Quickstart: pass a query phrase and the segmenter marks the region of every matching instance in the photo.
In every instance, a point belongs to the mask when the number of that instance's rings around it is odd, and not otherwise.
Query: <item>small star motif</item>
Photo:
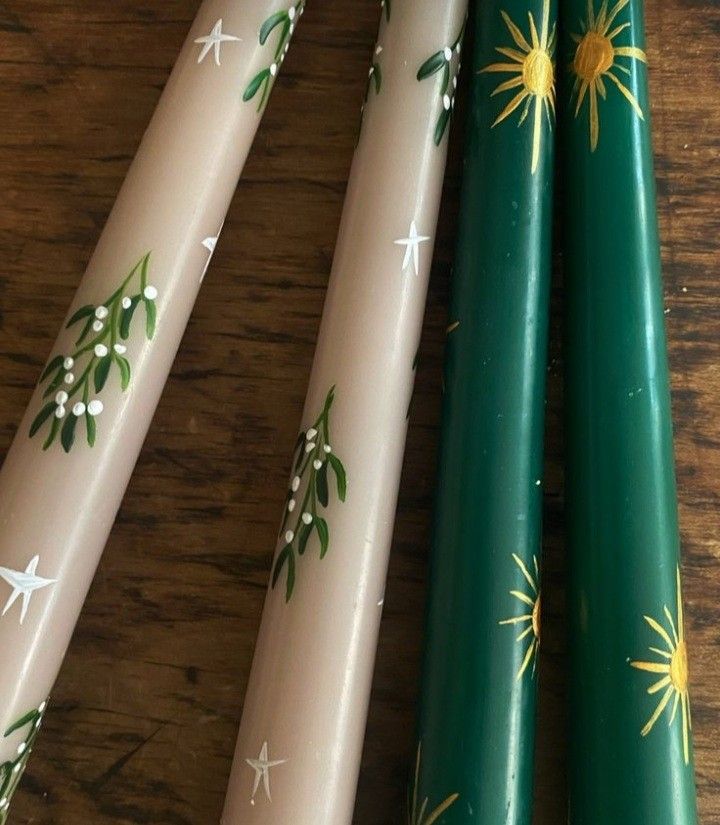
[[[30,561],[25,571],[16,571],[0,566],[0,578],[4,579],[14,590],[11,594],[2,612],[2,617],[9,611],[17,600],[22,596],[22,603],[20,619],[20,624],[22,624],[26,616],[31,597],[35,591],[55,583],[58,580],[42,578],[36,575],[36,571],[39,561],[39,555],[35,555]]]
[[[220,51],[222,43],[233,41],[238,42],[242,40],[235,36],[222,33],[222,19],[218,19],[209,35],[197,38],[194,42],[203,46],[198,57],[197,64],[201,63],[211,50],[214,50],[214,58],[216,66],[220,66]]]
[[[415,275],[419,273],[419,245],[430,240],[430,236],[419,235],[414,219],[410,225],[408,237],[398,239],[394,241],[394,244],[406,247],[402,268],[403,273],[407,269],[412,259],[414,267]]]
[[[246,759],[247,764],[255,771],[255,775],[251,800],[253,803],[261,781],[268,801],[272,801],[270,790],[270,768],[285,764],[288,760],[274,760],[272,761],[268,759],[268,744],[266,740],[262,746],[258,759]]]

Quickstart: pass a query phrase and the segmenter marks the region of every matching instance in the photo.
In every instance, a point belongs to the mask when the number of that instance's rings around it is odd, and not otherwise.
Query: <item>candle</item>
[[[279,537],[246,696],[223,818],[224,825],[339,825],[351,822],[382,606],[406,430],[441,191],[466,11],[463,0],[439,4],[431,0],[384,0],[378,43],[373,57],[359,141],[351,173],[300,435],[295,447]]]
[[[9,805],[40,727],[48,697],[217,240],[235,186],[304,2],[208,0],[201,8],[125,182],[0,473],[0,643],[2,675],[0,682],[0,824],[5,821]]]
[[[540,634],[540,574],[544,403],[551,254],[556,3],[551,0],[498,0],[477,5],[471,94],[458,245],[448,330],[443,418],[419,732],[410,793],[410,825],[433,822],[520,825],[531,823],[537,663]]]
[[[565,0],[569,81],[563,122],[565,155],[564,251],[567,300],[566,371],[567,441],[567,512],[570,569],[569,598],[571,665],[570,824],[632,822],[641,825],[692,825],[696,822],[686,641],[679,568],[679,547],[670,404],[652,159],[642,1],[638,0]]]

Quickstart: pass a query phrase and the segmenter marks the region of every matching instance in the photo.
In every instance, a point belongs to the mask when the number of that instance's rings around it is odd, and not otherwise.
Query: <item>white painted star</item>
[[[197,62],[201,63],[211,50],[214,49],[214,57],[216,65],[220,67],[220,51],[222,42],[237,41],[242,40],[235,36],[222,33],[222,19],[218,19],[209,35],[197,38],[194,42],[203,45],[199,56]]]
[[[247,764],[255,771],[255,775],[251,800],[254,800],[261,781],[262,780],[265,793],[269,802],[271,801],[270,784],[270,768],[286,763],[288,760],[276,760],[272,761],[268,760],[268,744],[266,740],[262,746],[258,759],[246,759]]]
[[[36,555],[30,561],[25,571],[16,571],[0,566],[0,578],[4,579],[14,590],[11,594],[2,612],[3,616],[8,612],[20,596],[23,597],[20,620],[20,625],[24,621],[32,594],[37,590],[56,583],[57,579],[47,579],[35,575],[40,556]]]
[[[410,226],[408,237],[395,240],[394,243],[406,247],[402,268],[403,273],[408,267],[412,258],[416,276],[419,271],[419,245],[430,240],[430,236],[419,235],[417,229],[414,219]]]

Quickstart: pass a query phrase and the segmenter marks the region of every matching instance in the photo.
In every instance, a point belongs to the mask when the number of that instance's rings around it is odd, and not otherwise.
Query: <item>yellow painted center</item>
[[[589,83],[605,73],[612,67],[614,60],[614,48],[610,40],[606,37],[591,31],[586,34],[578,45],[574,59],[573,67],[576,75],[583,80]]]
[[[546,50],[534,48],[528,54],[523,63],[523,81],[526,88],[531,94],[541,97],[545,97],[549,95],[553,87],[554,75],[552,62]]]
[[[532,623],[533,631],[535,636],[539,641],[540,637],[540,631],[541,627],[540,622],[540,606],[541,600],[539,594],[533,606],[532,613]]]
[[[687,648],[685,640],[679,642],[672,657],[670,665],[670,677],[673,687],[680,693],[686,692],[688,687],[688,671]]]

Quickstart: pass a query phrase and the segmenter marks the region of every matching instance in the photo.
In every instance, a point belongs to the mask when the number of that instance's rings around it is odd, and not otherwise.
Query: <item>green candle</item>
[[[418,740],[410,794],[410,824],[529,825],[531,819],[536,680],[540,625],[541,476],[551,243],[556,8],[553,0],[495,0],[478,4],[464,184],[447,351],[442,441],[431,576],[426,655]]]
[[[679,546],[669,390],[654,187],[642,2],[638,0],[563,0],[563,62],[569,72],[564,104],[562,141],[565,166],[564,241],[566,296],[567,513],[570,566],[569,599],[571,666],[570,824],[575,825],[692,825],[697,822],[693,774],[687,658],[679,569]]]

